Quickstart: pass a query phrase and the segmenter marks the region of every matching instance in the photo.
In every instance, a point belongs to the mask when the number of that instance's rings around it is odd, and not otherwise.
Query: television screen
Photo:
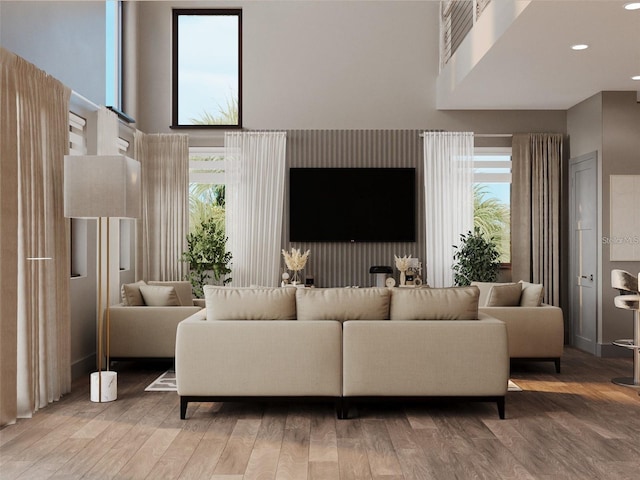
[[[289,220],[290,242],[415,242],[415,213],[416,189],[414,168],[291,168],[289,180]]]

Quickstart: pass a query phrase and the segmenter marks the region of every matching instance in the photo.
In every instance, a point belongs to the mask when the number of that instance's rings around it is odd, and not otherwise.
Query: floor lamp
[[[91,374],[91,401],[98,402],[114,401],[117,397],[117,373],[109,371],[110,333],[110,242],[109,219],[114,218],[139,218],[141,209],[140,168],[139,162],[121,155],[87,155],[83,156],[67,155],[64,162],[64,217],[75,218],[97,218],[98,224],[98,341],[97,372]],[[106,303],[103,317],[103,288],[102,223],[106,219]],[[103,372],[103,345],[106,358],[106,368]]]

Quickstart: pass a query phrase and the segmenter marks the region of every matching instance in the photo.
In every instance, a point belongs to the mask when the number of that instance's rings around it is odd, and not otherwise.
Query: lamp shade
[[[82,156],[66,155],[64,161],[64,216],[75,218],[113,217],[130,218],[139,218],[141,211],[140,163],[123,155],[86,155]]]

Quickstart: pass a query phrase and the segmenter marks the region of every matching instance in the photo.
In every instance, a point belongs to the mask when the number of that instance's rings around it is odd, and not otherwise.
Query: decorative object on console
[[[375,284],[376,287],[385,287],[386,285],[387,275],[393,273],[392,267],[384,265],[386,266],[371,266],[369,272],[370,274],[374,274],[376,279]],[[395,286],[395,280],[394,283]]]
[[[287,268],[293,272],[291,282],[294,286],[300,283],[299,276],[299,272],[304,269],[308,258],[310,254],[310,250],[305,251],[307,252],[302,253],[300,249],[291,248],[291,251],[289,252],[283,249],[282,254]]]
[[[498,271],[500,266],[499,257],[499,253],[493,239],[486,240],[478,227],[474,227],[473,233],[470,231],[466,234],[460,234],[460,246],[454,246],[455,252],[453,257],[454,261],[453,269],[454,273],[454,282],[456,286],[462,286],[469,285],[472,281],[483,282],[496,282]]]
[[[396,268],[400,271],[400,277],[399,286],[405,285],[406,281],[406,273],[409,268],[411,264],[411,255],[406,255],[402,257],[398,257],[397,255],[394,255]]]
[[[110,258],[110,218],[136,218],[140,216],[141,206],[140,175],[140,163],[123,155],[66,155],[64,161],[64,213],[66,217],[77,218],[98,218],[99,259],[98,266],[98,337],[97,372],[91,374],[91,402],[105,402],[117,400],[117,373],[108,370],[110,361],[110,273],[111,269]],[[102,270],[103,266],[102,231],[103,220],[106,225],[106,305],[103,324],[103,303]],[[107,370],[102,370],[103,350],[103,336],[106,331],[106,340],[104,344]]]

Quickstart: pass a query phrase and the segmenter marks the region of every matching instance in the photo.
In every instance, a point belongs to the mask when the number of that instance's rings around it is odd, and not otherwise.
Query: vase
[[[405,285],[406,279],[405,271],[400,271],[400,280],[399,284],[401,285]]]
[[[294,285],[298,285],[296,284],[300,283],[299,278],[299,272],[298,270],[294,270],[293,273],[291,280],[291,283]]]

